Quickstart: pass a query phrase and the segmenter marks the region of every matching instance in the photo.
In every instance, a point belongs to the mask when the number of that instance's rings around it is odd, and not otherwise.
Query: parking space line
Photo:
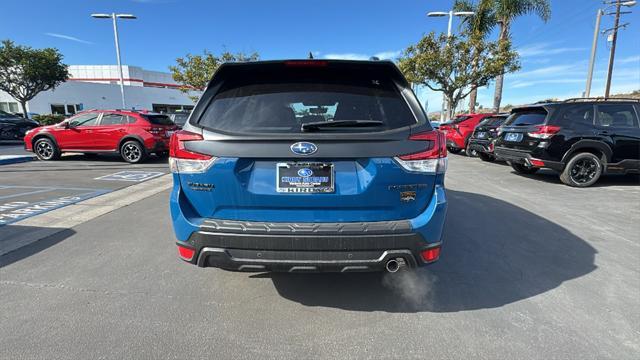
[[[35,194],[49,192],[57,190],[54,188],[46,188],[44,189],[26,192],[23,192],[15,194],[10,195],[0,196],[0,200],[22,196]]]

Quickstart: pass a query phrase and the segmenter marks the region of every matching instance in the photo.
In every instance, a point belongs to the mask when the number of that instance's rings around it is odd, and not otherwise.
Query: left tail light
[[[445,173],[447,166],[447,153],[445,136],[441,131],[433,130],[410,136],[409,140],[416,141],[420,141],[425,143],[426,148],[420,152],[396,156],[395,159],[406,171],[425,173]]]
[[[202,135],[182,130],[174,133],[170,139],[169,150],[169,164],[172,173],[201,173],[207,171],[217,158],[210,155],[199,153],[186,149],[185,143],[192,141],[202,141],[203,139]]]
[[[531,132],[528,133],[529,136],[535,138],[544,139],[548,139],[555,135],[555,134],[561,130],[561,127],[552,125],[539,125],[535,127],[535,131]]]

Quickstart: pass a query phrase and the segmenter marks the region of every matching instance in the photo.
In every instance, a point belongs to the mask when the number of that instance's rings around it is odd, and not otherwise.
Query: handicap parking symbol
[[[123,181],[140,182],[164,175],[163,172],[137,171],[123,171],[103,176],[94,179],[97,180],[102,180]]]

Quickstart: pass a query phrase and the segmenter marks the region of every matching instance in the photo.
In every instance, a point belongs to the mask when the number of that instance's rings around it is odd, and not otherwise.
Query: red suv
[[[447,142],[447,147],[450,152],[456,154],[467,148],[469,139],[473,133],[476,126],[483,120],[494,115],[495,114],[466,114],[456,117],[453,121],[442,123],[438,129],[446,134]]]
[[[163,155],[167,153],[170,135],[178,128],[166,115],[134,110],[89,110],[78,114],[58,124],[36,128],[27,132],[24,139],[26,150],[34,152],[40,160],[57,160],[63,152],[92,153],[119,153],[126,162],[133,163],[140,163],[150,154]]]

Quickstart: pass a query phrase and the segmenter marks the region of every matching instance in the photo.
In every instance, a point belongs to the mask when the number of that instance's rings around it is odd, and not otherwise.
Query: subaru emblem
[[[300,155],[309,155],[313,154],[317,151],[317,147],[315,144],[308,142],[298,142],[293,144],[290,148],[293,153]]]
[[[311,169],[307,168],[303,168],[299,170],[298,170],[297,174],[301,177],[309,177],[313,175],[313,171]]]

